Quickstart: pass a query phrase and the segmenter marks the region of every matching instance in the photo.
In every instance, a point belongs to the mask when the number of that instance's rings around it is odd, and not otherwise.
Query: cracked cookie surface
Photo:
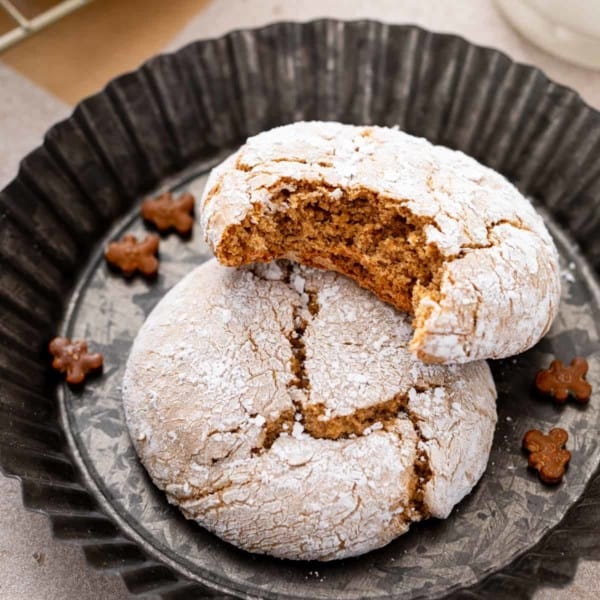
[[[560,286],[557,251],[541,218],[528,201],[501,175],[461,153],[388,128],[309,122],[278,127],[249,139],[243,147],[212,172],[201,202],[201,218],[207,240],[220,263],[232,266],[283,258],[345,274],[384,300],[413,315],[415,331],[410,347],[422,361],[436,363],[460,363],[483,358],[499,358],[519,353],[534,345],[547,331],[559,308]]]
[[[153,481],[184,514],[232,544],[250,551],[293,559],[329,560],[360,554],[384,545],[407,530],[410,523],[431,516],[444,518],[473,487],[485,471],[496,419],[494,382],[485,361],[453,366],[425,365],[414,359],[407,347],[412,333],[410,319],[343,276],[282,261],[233,270],[211,260],[193,271],[165,296],[141,328],[130,354],[123,385],[124,404],[132,440]]]

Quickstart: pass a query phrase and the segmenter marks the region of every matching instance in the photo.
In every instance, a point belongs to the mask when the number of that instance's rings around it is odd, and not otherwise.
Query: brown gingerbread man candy
[[[49,350],[53,357],[52,367],[62,373],[66,373],[66,381],[71,384],[77,385],[84,381],[88,373],[96,371],[102,368],[103,362],[103,356],[99,353],[88,354],[87,342],[80,340],[72,341],[68,338],[64,337],[55,337],[49,344]]]
[[[153,223],[158,230],[164,232],[174,228],[180,235],[189,235],[192,229],[194,221],[192,214],[195,200],[191,193],[183,193],[178,199],[174,199],[172,192],[167,192],[155,198],[148,199],[143,202],[141,208],[141,215],[144,220]]]
[[[585,376],[588,370],[588,363],[583,357],[575,357],[569,366],[564,365],[560,360],[553,360],[549,369],[540,371],[537,375],[535,380],[536,388],[541,392],[551,396],[559,403],[564,403],[570,394],[574,397],[577,402],[583,404],[588,402],[591,396],[592,388],[590,384],[586,381]]]
[[[120,241],[110,243],[106,249],[105,254],[106,261],[111,265],[120,269],[125,276],[131,276],[137,271],[148,277],[156,275],[159,267],[159,262],[156,256],[159,246],[159,237],[154,234],[150,234],[143,241],[138,241],[135,235],[129,234],[125,234]]]
[[[558,428],[554,428],[547,435],[538,430],[531,430],[526,433],[523,439],[523,445],[524,449],[530,452],[528,463],[530,467],[538,471],[539,477],[544,483],[551,484],[556,484],[560,482],[565,474],[566,468],[571,458],[571,453],[567,450],[564,447],[568,439],[568,434],[565,430]]]

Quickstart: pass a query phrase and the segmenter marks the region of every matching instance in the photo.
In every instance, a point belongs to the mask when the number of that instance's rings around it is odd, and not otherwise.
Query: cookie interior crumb
[[[278,258],[289,257],[309,266],[331,269],[350,277],[385,301],[413,315],[423,296],[438,301],[443,259],[436,246],[426,243],[424,228],[430,221],[416,216],[393,200],[365,190],[347,191],[323,186],[295,187],[293,191],[282,189],[271,197],[271,203],[284,209],[268,211],[256,204],[240,224],[230,225],[225,231],[217,250],[217,257],[221,263],[230,266],[238,266],[254,262],[268,262]],[[419,314],[418,321],[424,321],[427,315]]]

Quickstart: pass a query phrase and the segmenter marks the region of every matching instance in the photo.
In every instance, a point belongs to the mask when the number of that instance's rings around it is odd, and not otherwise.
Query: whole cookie
[[[557,251],[542,220],[525,198],[504,177],[463,154],[389,128],[352,126],[337,123],[309,122],[283,126],[250,138],[240,150],[213,171],[201,202],[201,217],[207,240],[221,264],[234,266],[283,258],[345,274],[386,301],[414,315],[415,332],[410,348],[425,362],[451,363],[509,356],[530,348],[547,332],[557,312],[561,293]]]
[[[408,349],[411,331],[408,318],[343,276],[283,262],[236,270],[225,268],[212,259],[192,272],[170,291],[150,315],[137,336],[128,361],[123,388],[125,410],[132,440],[152,479],[187,516],[229,542],[248,551],[292,559],[331,560],[360,554],[384,545],[407,530],[411,522],[431,516],[444,518],[476,484],[486,467],[496,420],[494,383],[485,361],[459,366],[424,365],[413,358]]]

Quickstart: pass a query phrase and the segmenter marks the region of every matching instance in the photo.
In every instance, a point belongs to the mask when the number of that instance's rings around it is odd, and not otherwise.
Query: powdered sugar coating
[[[560,280],[557,251],[541,218],[529,202],[501,175],[460,152],[449,149],[389,128],[343,125],[338,123],[304,122],[276,128],[253,137],[236,153],[212,172],[201,202],[201,217],[207,241],[213,250],[217,249],[226,228],[243,220],[254,205],[263,206],[266,211],[286,210],[284,205],[272,201],[282,188],[293,191],[297,185],[325,185],[334,189],[330,197],[342,200],[342,190],[365,190],[393,199],[415,216],[432,221],[424,227],[427,243],[436,245],[444,259],[439,299],[424,298],[416,309],[418,328],[411,348],[425,361],[450,363],[509,356],[523,351],[535,344],[548,330],[557,312],[560,296]]]
[[[251,269],[232,270],[209,261],[184,278],[157,306],[137,335],[127,366],[123,389],[126,413],[133,443],[154,481],[185,514],[228,541],[247,550],[293,559],[327,560],[360,554],[388,543],[425,514],[446,518],[457,501],[470,491],[485,470],[495,424],[495,386],[485,362],[449,367],[421,365],[406,349],[411,334],[407,318],[342,276],[297,266],[271,264]],[[398,394],[406,395],[406,406],[389,423],[373,422],[361,435],[334,439],[317,439],[305,430],[301,412],[315,403],[326,406],[325,420],[376,405]],[[303,336],[306,353],[304,365],[310,385],[307,390],[294,385],[292,340],[300,316],[307,321]],[[296,418],[279,432],[270,447],[264,447],[266,429],[287,411],[296,411]],[[415,505],[419,460],[428,462],[432,477],[423,485],[423,508]],[[309,310],[308,293],[318,301],[318,312]]]

